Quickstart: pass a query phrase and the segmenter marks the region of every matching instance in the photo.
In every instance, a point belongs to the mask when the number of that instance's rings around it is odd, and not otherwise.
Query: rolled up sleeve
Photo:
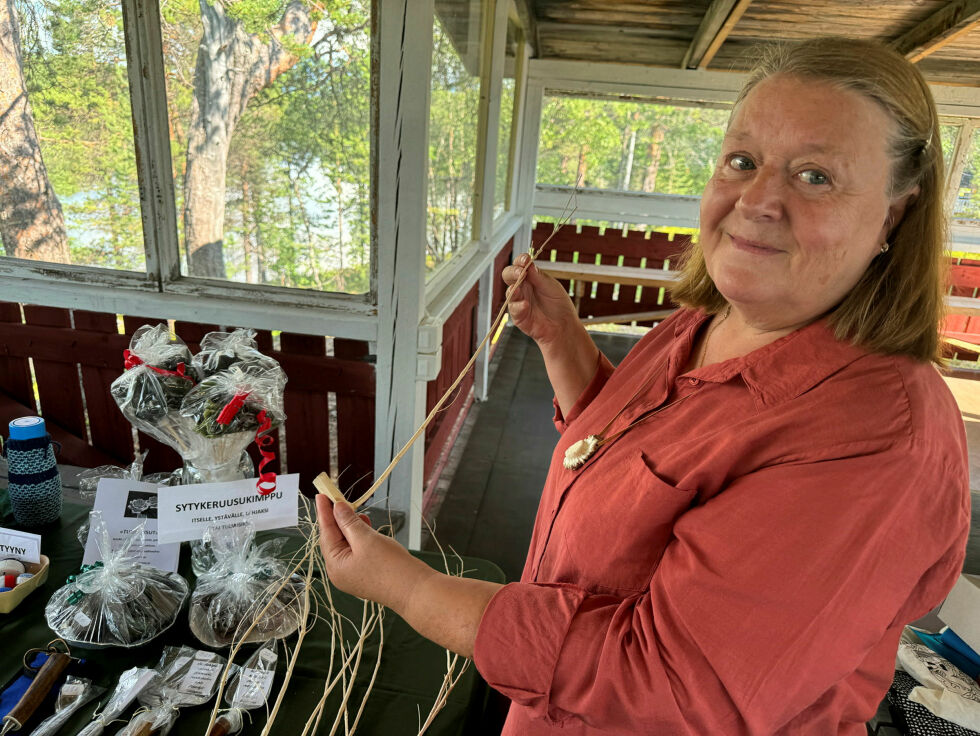
[[[576,419],[582,412],[597,396],[616,368],[600,350],[595,373],[591,380],[576,401],[569,412],[568,417],[563,415],[556,396],[552,398],[555,411],[553,420],[559,433],[563,434],[568,425]]]

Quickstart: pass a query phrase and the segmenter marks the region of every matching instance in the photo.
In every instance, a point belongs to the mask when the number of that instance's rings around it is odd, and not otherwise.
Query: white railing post
[[[376,29],[377,86],[373,91],[372,108],[377,138],[374,154],[374,193],[375,201],[373,249],[376,258],[378,331],[377,340],[375,472],[379,476],[425,418],[426,382],[418,377],[419,330],[424,311],[425,276],[424,272],[430,83],[433,27],[433,0],[378,0],[376,7],[379,14]],[[411,548],[420,547],[423,480],[424,441],[419,438],[379,491],[377,498],[387,498],[390,511],[405,513],[406,523],[396,537]]]
[[[544,88],[542,84],[527,78],[524,97],[519,147],[520,151],[514,198],[516,212],[520,213],[523,223],[514,238],[514,256],[527,250],[531,240],[531,231],[533,227],[536,169],[540,130]]]
[[[488,5],[485,17],[488,21],[483,43],[479,126],[478,133],[476,179],[474,198],[475,221],[473,234],[483,248],[489,248],[492,235],[500,115],[509,0],[484,0]],[[475,340],[478,344],[486,336],[492,322],[493,278],[493,260],[479,279]],[[488,393],[488,351],[483,351],[475,363],[474,389],[475,399],[485,401]]]

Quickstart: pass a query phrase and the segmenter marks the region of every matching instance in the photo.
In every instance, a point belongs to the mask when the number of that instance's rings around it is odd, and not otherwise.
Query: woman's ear
[[[883,227],[879,239],[881,243],[889,242],[894,228],[901,222],[907,208],[911,204],[915,201],[919,194],[921,188],[917,185],[909,191],[891,200]]]

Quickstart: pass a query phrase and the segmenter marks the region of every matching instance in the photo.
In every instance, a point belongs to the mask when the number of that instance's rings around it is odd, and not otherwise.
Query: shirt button
[[[700,379],[693,377],[692,377],[688,379],[688,381],[691,386],[696,386],[700,384],[701,383]]]

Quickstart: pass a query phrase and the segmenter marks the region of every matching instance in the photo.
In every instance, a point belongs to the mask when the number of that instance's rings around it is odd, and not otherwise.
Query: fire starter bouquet
[[[143,525],[139,525],[126,536],[119,548],[113,549],[110,534],[100,512],[91,512],[90,518],[101,560],[93,565],[84,565],[80,574],[69,576],[64,586],[55,591],[44,610],[48,625],[57,635],[71,644],[89,648],[116,646],[133,647],[146,643],[170,627],[174,622],[189,592],[188,583],[179,574],[162,571],[137,561],[143,545]]]
[[[205,645],[216,648],[227,647],[257,622],[243,642],[255,643],[286,637],[298,629],[303,617],[305,582],[299,575],[290,575],[288,565],[278,557],[283,540],[279,538],[255,545],[253,525],[247,523],[237,527],[211,527],[205,532],[204,545],[192,550],[193,564],[198,577],[191,599],[189,619],[191,632]]]
[[[272,441],[268,434],[285,420],[283,398],[286,376],[276,361],[258,351],[253,331],[211,332],[202,339],[200,352],[192,357],[184,342],[170,335],[166,325],[142,326],[134,334],[125,356],[126,371],[113,382],[110,392],[123,413],[136,428],[174,448],[185,461],[183,482],[211,482],[235,479],[251,473],[251,465],[244,451],[254,439],[262,448]],[[263,451],[263,456],[271,459],[271,453]]]

